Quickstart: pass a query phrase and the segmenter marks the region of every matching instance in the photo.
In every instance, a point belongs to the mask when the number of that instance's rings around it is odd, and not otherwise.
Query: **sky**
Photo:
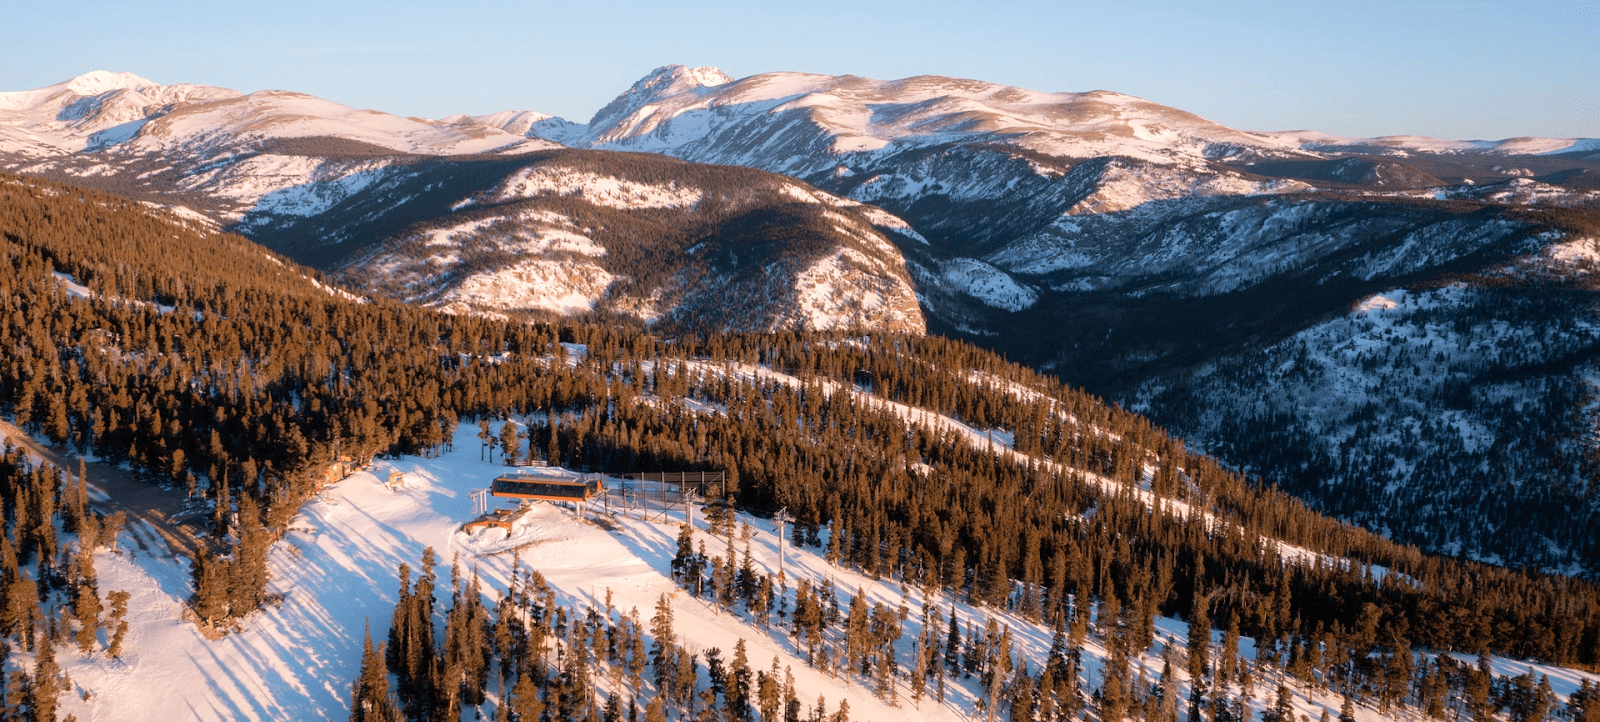
[[[161,83],[191,82],[252,91],[274,88],[304,92],[353,106],[424,118],[512,109],[541,111],[581,122],[651,69],[673,63],[716,66],[735,78],[776,70],[891,78],[928,74],[973,78],[1045,91],[1115,90],[1188,111],[1246,131],[1308,129],[1355,137],[1408,134],[1460,139],[1496,139],[1521,136],[1600,137],[1600,2],[1458,2],[1409,0],[1320,2],[1216,0],[1205,2],[1076,2],[801,0],[787,3],[486,0],[352,2],[294,0],[260,3],[171,0],[159,3],[84,1],[67,13],[48,3],[8,3],[0,39],[0,91],[39,88],[93,70],[128,71]]]

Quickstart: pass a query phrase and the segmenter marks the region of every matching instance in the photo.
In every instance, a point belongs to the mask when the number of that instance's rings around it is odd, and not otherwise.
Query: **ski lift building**
[[[500,476],[494,479],[490,488],[490,495],[495,497],[556,502],[568,502],[585,503],[604,491],[604,485],[599,477],[585,477],[571,480],[527,475],[512,474]]]

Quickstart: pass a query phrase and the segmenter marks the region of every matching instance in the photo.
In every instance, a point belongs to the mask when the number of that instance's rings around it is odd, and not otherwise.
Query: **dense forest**
[[[254,608],[259,544],[284,528],[334,458],[395,452],[434,453],[463,419],[521,417],[540,425],[531,448],[559,463],[606,471],[726,469],[735,480],[728,501],[756,513],[784,506],[797,517],[793,537],[869,574],[953,591],[978,604],[1011,609],[1074,633],[1089,608],[1105,609],[1132,649],[1148,642],[1150,619],[1163,613],[1253,637],[1268,658],[1329,669],[1369,670],[1346,678],[1378,686],[1377,663],[1410,649],[1491,652],[1595,670],[1600,660],[1600,587],[1589,581],[1437,557],[1323,516],[1273,488],[1225,469],[1140,417],[962,342],[919,336],[777,334],[656,337],[642,331],[588,324],[518,324],[353,298],[247,240],[190,226],[111,196],[42,182],[0,178],[0,349],[0,412],[59,446],[130,464],[154,480],[180,484],[215,504],[215,545],[197,555],[197,619],[209,626]],[[0,467],[8,546],[38,550],[53,513],[72,506],[70,474],[11,462]],[[924,408],[1015,440],[985,448],[910,422],[885,400]],[[12,583],[54,587],[60,564],[21,555]],[[58,620],[58,614],[29,614],[5,634],[22,645]],[[6,620],[42,606],[25,595],[6,595]],[[413,718],[430,718],[429,699],[405,703]],[[470,611],[469,629],[493,626],[489,616]],[[432,629],[431,606],[407,623]],[[1283,553],[1285,544],[1309,549],[1311,561]],[[685,397],[719,413],[690,412]],[[509,597],[535,597],[533,583]],[[749,373],[760,366],[793,378]]]

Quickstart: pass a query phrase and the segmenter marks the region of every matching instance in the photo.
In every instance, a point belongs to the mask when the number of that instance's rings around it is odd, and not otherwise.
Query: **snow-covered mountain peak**
[[[115,72],[96,70],[76,77],[58,85],[80,95],[95,95],[112,90],[123,89],[136,90],[160,85],[159,84],[128,72]]]
[[[596,113],[589,125],[594,129],[609,125],[618,120],[634,117],[640,111],[669,98],[681,98],[686,95],[693,96],[706,89],[722,86],[733,82],[732,78],[713,67],[688,68],[682,65],[668,65],[656,69],[636,82],[626,91]]]
[[[1166,164],[1189,164],[1246,153],[1270,157],[1310,157],[1288,140],[1241,132],[1176,109],[1116,92],[1057,93],[1036,91],[977,80],[928,75],[892,80],[786,72],[765,73],[732,81],[715,70],[667,66],[646,76],[598,113],[590,123],[583,146],[661,152],[701,162],[733,163],[804,175],[835,166],[837,159],[809,157],[822,148],[834,155],[859,152],[893,152],[919,146],[968,141],[1001,143],[1057,157],[1078,159],[1117,155]]]
[[[680,64],[671,64],[656,69],[636,83],[634,89],[667,86],[675,87],[681,84],[691,84],[703,87],[713,87],[733,82],[733,78],[717,68],[708,66],[691,68]]]
[[[454,122],[459,119],[495,128],[524,137],[543,139],[564,145],[575,145],[582,137],[587,130],[587,126],[558,117],[535,111],[507,110],[480,116],[453,116],[444,120]]]
[[[527,125],[549,118],[542,115],[521,120],[524,132],[510,133],[488,123],[444,123],[399,117],[372,110],[362,110],[301,93],[272,89],[244,95],[235,90],[184,83],[163,86],[133,74],[97,71],[40,89],[0,93],[0,153],[38,159],[117,148],[136,153],[228,147],[237,143],[289,138],[335,137],[407,153],[446,154],[519,151],[551,147],[549,142],[524,137]]]

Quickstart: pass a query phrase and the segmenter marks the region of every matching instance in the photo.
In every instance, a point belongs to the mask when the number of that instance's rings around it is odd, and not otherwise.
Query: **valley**
[[[1589,139],[1474,141],[1243,131],[1119,92],[1051,93],[934,75],[895,80],[665,66],[645,76],[584,124],[523,110],[435,119],[401,117],[281,90],[246,93],[98,71],[38,90],[0,93],[1,422],[0,489],[7,524],[0,551],[0,714],[93,719],[723,719],[736,720],[963,719],[1340,722],[1420,719],[1590,722],[1600,711],[1600,558],[1596,410],[1600,145]],[[472,493],[506,470],[495,451],[560,479],[664,471],[726,471],[731,488],[694,506],[694,523],[535,502],[507,529],[466,531]]]

